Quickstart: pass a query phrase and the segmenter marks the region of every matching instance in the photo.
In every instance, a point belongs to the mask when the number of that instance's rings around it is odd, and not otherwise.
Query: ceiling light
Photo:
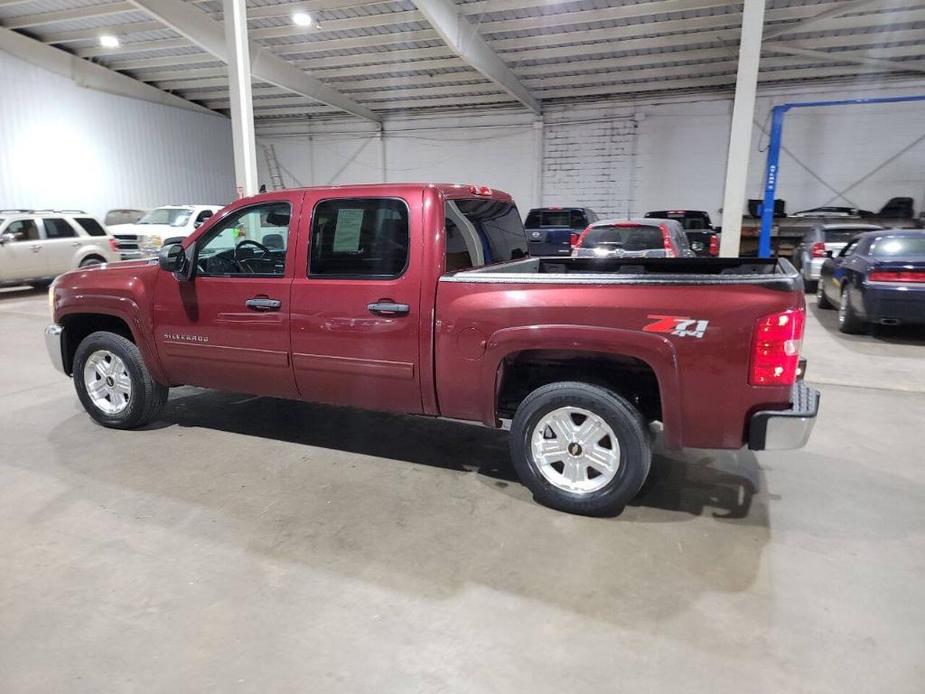
[[[99,38],[99,42],[101,46],[108,48],[114,48],[119,47],[120,43],[118,38],[113,35],[101,35]]]
[[[292,22],[298,26],[307,27],[311,26],[314,22],[313,18],[309,13],[302,11],[297,11],[292,14]]]

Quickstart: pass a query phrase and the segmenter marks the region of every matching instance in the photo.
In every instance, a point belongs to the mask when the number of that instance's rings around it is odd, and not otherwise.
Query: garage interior
[[[791,451],[669,450],[657,444],[649,478],[638,497],[616,518],[564,514],[535,503],[510,466],[507,433],[442,419],[379,413],[187,387],[174,388],[159,421],[134,432],[103,428],[87,417],[71,386],[49,363],[42,335],[49,318],[47,293],[0,276],[0,424],[4,445],[0,463],[0,691],[386,691],[921,692],[925,681],[925,478],[920,428],[925,419],[925,333],[913,326],[879,326],[851,336],[806,293],[805,381],[822,393],[818,419],[807,446]],[[0,0],[0,210],[81,210],[102,221],[111,210],[149,210],[165,205],[224,205],[264,190],[368,183],[453,182],[509,192],[523,217],[531,208],[584,206],[607,218],[633,219],[652,209],[706,210],[721,228],[720,254],[736,257],[759,232],[747,200],[763,198],[772,108],[793,102],[891,100],[794,110],[787,117],[775,192],[790,212],[831,205],[877,211],[893,198],[912,198],[919,228],[925,216],[925,69],[925,4],[909,0],[574,0],[305,0]]]

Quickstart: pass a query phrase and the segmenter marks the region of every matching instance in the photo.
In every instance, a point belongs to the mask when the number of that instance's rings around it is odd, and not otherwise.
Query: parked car
[[[789,263],[770,259],[712,258],[529,258],[522,220],[509,195],[486,187],[414,184],[378,184],[274,191],[234,202],[181,242],[162,247],[158,263],[125,261],[104,270],[65,274],[51,287],[52,323],[45,334],[53,365],[72,377],[79,398],[91,417],[108,428],[135,428],[156,418],[170,387],[182,384],[385,411],[470,421],[494,428],[510,426],[513,466],[538,500],[565,511],[592,514],[617,512],[641,489],[651,461],[650,422],[662,421],[665,447],[754,448],[800,447],[808,438],[818,406],[818,394],[796,378],[805,313],[802,281]],[[271,232],[283,242],[267,244]],[[262,242],[248,235],[260,228]]]
[[[645,213],[645,218],[668,219],[678,221],[682,226],[687,237],[691,250],[698,256],[719,256],[719,236],[712,223],[709,215],[706,211],[692,210],[659,210]]]
[[[580,233],[592,223],[598,220],[598,216],[589,208],[581,207],[548,207],[531,209],[526,218],[524,225],[527,233],[529,254],[533,256],[543,256],[570,255]]]
[[[78,210],[0,210],[0,285],[27,284],[37,287],[47,286],[56,276],[67,271],[120,260],[113,241],[102,225],[92,216]]]
[[[839,330],[846,333],[861,333],[868,324],[896,325],[903,324],[925,324],[925,230],[888,229],[863,233],[850,240],[838,254],[827,258],[821,268],[817,291],[818,307],[825,309],[838,307]]]
[[[144,210],[125,208],[108,210],[103,221],[107,227],[125,224],[131,224],[138,221],[147,214],[148,210]]]
[[[695,256],[680,223],[675,220],[646,218],[631,220],[602,220],[594,223],[581,233],[574,248],[573,255],[580,258],[595,257],[613,257],[682,258]]]
[[[135,223],[112,225],[109,230],[117,241],[121,259],[125,260],[155,257],[167,238],[187,237],[222,207],[217,205],[168,205],[151,210]]]
[[[817,226],[803,236],[802,242],[794,251],[791,257],[793,263],[803,276],[805,285],[809,291],[815,291],[822,266],[826,259],[828,252],[836,256],[853,237],[862,232],[880,230],[880,226],[865,224],[825,224]]]

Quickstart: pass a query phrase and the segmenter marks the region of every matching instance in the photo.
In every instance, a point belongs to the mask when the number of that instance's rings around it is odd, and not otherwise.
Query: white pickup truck
[[[120,260],[114,241],[96,218],[78,210],[0,210],[0,285],[29,284],[37,288],[46,286],[57,276],[74,269]]]
[[[121,260],[129,260],[155,257],[166,239],[178,237],[187,237],[211,216],[223,207],[219,205],[168,205],[153,209],[136,222],[131,224],[110,225],[110,233],[115,237]]]

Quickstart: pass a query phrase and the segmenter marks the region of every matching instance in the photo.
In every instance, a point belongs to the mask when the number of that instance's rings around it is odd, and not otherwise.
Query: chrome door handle
[[[410,305],[406,304],[396,303],[389,301],[381,301],[368,304],[368,310],[373,314],[385,316],[394,316],[407,315],[410,311]]]
[[[41,246],[37,244],[36,245],[32,245],[31,248],[32,252],[36,253],[40,251],[41,250]]]
[[[81,246],[81,242],[79,241],[75,241],[71,243],[73,247],[77,247]]]
[[[281,306],[281,301],[264,297],[251,298],[245,302],[245,306],[250,309],[261,312],[278,311]]]

